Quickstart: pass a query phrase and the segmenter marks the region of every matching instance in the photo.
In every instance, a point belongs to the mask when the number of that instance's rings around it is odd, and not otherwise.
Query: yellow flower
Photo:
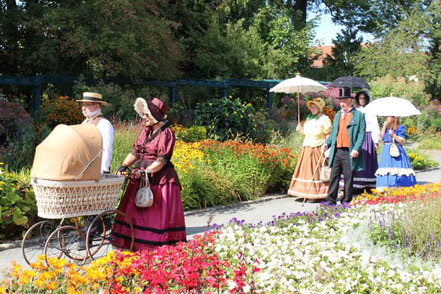
[[[45,282],[39,279],[38,278],[35,282],[34,280],[34,285],[38,288],[42,288],[45,284]]]
[[[15,278],[19,278],[21,269],[22,269],[22,266],[18,264],[14,261],[12,261],[13,271],[11,274],[11,276]]]
[[[57,287],[57,285],[55,281],[53,281],[49,282],[46,286],[46,289],[51,290],[55,290]]]
[[[18,284],[23,285],[24,285],[28,284],[33,277],[35,277],[36,273],[35,271],[31,270],[25,270],[21,273]]]

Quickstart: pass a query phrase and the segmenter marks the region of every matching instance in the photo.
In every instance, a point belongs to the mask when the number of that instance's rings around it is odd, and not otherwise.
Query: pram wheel
[[[44,254],[44,247],[47,239],[50,234],[57,228],[57,224],[53,221],[48,220],[44,220],[37,223],[30,227],[26,232],[22,240],[21,247],[23,256],[25,261],[30,265],[33,263],[37,262],[39,256]]]
[[[86,239],[86,236],[82,230],[77,227],[73,226],[63,226],[54,231],[48,238],[45,244],[44,250],[45,254],[46,262],[49,266],[51,258],[60,258],[64,255],[75,261],[75,263],[79,266],[83,265],[87,258],[87,251],[80,248],[83,241],[83,245]]]
[[[93,260],[106,256],[110,251],[115,250],[112,244],[113,240],[113,224],[116,218],[123,218],[130,227],[132,233],[130,250],[133,248],[134,240],[134,236],[133,227],[131,221],[126,214],[117,210],[110,210],[102,213],[95,217],[88,228],[86,236],[86,243],[88,254]]]

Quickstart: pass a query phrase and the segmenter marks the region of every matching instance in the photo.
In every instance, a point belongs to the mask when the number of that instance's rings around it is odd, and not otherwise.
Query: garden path
[[[217,207],[208,209],[186,212],[186,218],[187,234],[190,240],[195,235],[204,232],[211,217],[211,224],[227,224],[232,218],[236,217],[237,219],[244,220],[248,223],[254,224],[260,221],[267,222],[271,221],[273,216],[277,216],[284,213],[312,211],[321,203],[317,202],[306,202],[303,206],[301,200],[282,194],[270,195],[262,198],[257,201],[246,202],[230,206]],[[0,244],[0,279],[3,275],[3,272],[10,267],[12,261],[14,260],[19,264],[26,265],[21,252],[19,240],[12,242]],[[441,181],[441,169],[438,168],[421,172],[417,172],[416,177],[419,184],[423,184],[431,182],[437,182]],[[441,165],[441,151],[435,151],[431,150],[425,152],[429,155]]]

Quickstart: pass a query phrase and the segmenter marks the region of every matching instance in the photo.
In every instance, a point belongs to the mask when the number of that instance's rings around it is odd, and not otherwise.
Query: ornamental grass
[[[405,255],[410,255],[415,256],[423,260],[441,263],[441,183],[415,187],[412,189],[399,189],[389,192],[390,196],[383,196],[383,199],[392,199],[384,203],[400,203],[374,213],[370,224],[372,240],[380,245],[384,245]],[[376,203],[370,201],[367,203]]]

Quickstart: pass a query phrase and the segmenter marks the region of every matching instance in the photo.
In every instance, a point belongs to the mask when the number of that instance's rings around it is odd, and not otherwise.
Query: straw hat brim
[[[314,101],[308,101],[306,104],[309,110],[311,107],[311,105],[314,105],[318,107],[320,113],[321,111],[322,113],[324,106],[325,105],[320,105],[320,104]]]
[[[104,105],[102,106],[109,104],[105,101],[93,100],[83,99],[81,100],[75,100],[78,102],[85,102],[98,103]]]

